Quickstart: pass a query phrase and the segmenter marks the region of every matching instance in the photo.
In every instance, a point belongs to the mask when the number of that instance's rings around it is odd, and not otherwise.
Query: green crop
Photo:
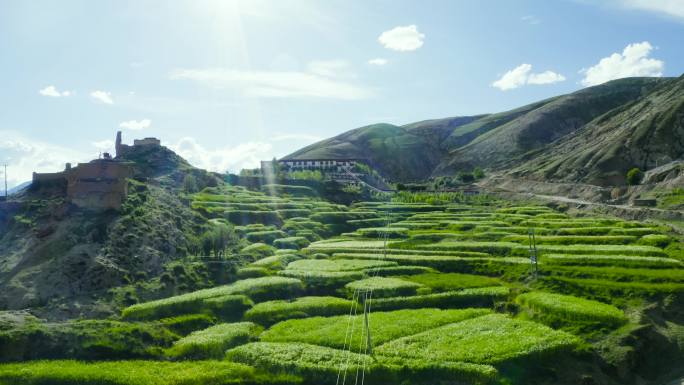
[[[597,323],[616,326],[625,323],[627,320],[624,314],[620,309],[608,304],[567,295],[541,292],[530,292],[518,296],[515,301],[543,317],[551,317],[564,320]]]
[[[287,266],[287,270],[314,271],[357,271],[382,267],[388,267],[397,266],[397,262],[385,261],[366,260],[350,259],[305,259],[292,262]]]
[[[594,266],[611,266],[658,269],[661,268],[682,268],[684,265],[681,261],[671,258],[634,256],[608,255],[577,255],[551,254],[543,257],[544,264],[561,265]]]
[[[230,360],[249,364],[275,372],[293,373],[304,378],[305,383],[327,385],[345,382],[361,382],[360,376],[368,384],[396,384],[406,381],[421,384],[430,384],[436,382],[455,382],[479,385],[492,383],[497,377],[496,369],[488,365],[481,365],[458,362],[430,362],[423,360],[397,360],[390,357],[376,356],[372,358],[367,355],[303,343],[289,343],[257,342],[237,347],[228,351],[226,357]]]
[[[365,333],[362,337],[363,321],[363,315],[356,315],[351,317],[345,315],[332,317],[317,317],[287,320],[274,325],[261,335],[261,340],[269,342],[301,342],[343,349],[347,340],[351,334],[351,346],[358,348],[365,339]],[[447,310],[433,309],[407,309],[388,312],[371,312],[369,316],[369,322],[374,346],[402,337],[426,331],[437,327],[490,313],[488,309],[451,309]],[[359,314],[363,308],[360,304],[356,310]]]
[[[301,297],[291,301],[282,300],[263,302],[258,304],[245,313],[245,319],[251,321],[267,326],[287,319],[298,318],[303,318],[315,316],[333,316],[348,313],[354,303],[350,300],[334,297]]]
[[[350,294],[354,291],[359,291],[363,292],[372,291],[374,297],[386,297],[411,295],[416,294],[417,290],[424,285],[396,278],[380,277],[372,277],[369,278],[348,283],[345,287]]]
[[[568,245],[572,244],[599,245],[616,245],[632,243],[636,241],[637,237],[633,236],[617,235],[599,235],[595,236],[577,235],[543,235],[535,237],[537,244],[549,244]],[[528,244],[529,238],[525,235],[514,235],[504,238],[504,241],[510,241],[524,244]]]
[[[257,301],[263,300],[294,297],[303,290],[302,282],[294,278],[278,277],[263,277],[238,281],[230,285],[201,290],[149,302],[133,305],[123,309],[122,314],[123,318],[140,319],[149,319],[162,318],[182,314],[206,312],[207,306],[205,301],[211,298],[222,297],[237,294],[247,295]]]
[[[227,349],[255,340],[261,332],[262,328],[255,324],[250,322],[242,322],[238,323],[226,323],[213,326],[203,330],[196,331],[185,337],[175,342],[171,348],[166,351],[167,355],[174,358],[190,358],[195,359],[222,358]]]
[[[430,308],[453,308],[476,307],[491,307],[495,301],[504,299],[509,295],[510,291],[507,287],[500,286],[489,287],[473,288],[455,291],[405,297],[394,297],[373,299],[371,303],[371,308],[375,310],[384,311],[403,309]]]
[[[435,361],[456,361],[489,364],[497,364],[511,360],[532,357],[537,360],[557,351],[571,348],[580,343],[580,339],[564,332],[554,330],[546,326],[529,321],[515,320],[500,314],[491,314],[451,324],[394,340],[380,346],[375,350],[378,354],[416,359],[420,358]]]
[[[206,384],[219,385],[252,384],[274,384],[297,383],[296,378],[289,376],[276,376],[260,372],[247,365],[223,361],[188,361],[184,362],[134,361],[83,362],[75,361],[35,361],[0,365],[0,385],[38,385],[61,384],[96,385],[202,385]]]
[[[417,283],[429,288],[434,292],[450,291],[467,288],[491,286],[501,285],[499,279],[484,276],[476,275],[453,273],[428,273],[426,274],[413,275],[400,277],[402,279]]]

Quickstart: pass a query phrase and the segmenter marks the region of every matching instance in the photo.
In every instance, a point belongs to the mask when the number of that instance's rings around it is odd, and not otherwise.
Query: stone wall
[[[127,194],[127,179],[133,175],[133,168],[131,164],[109,160],[95,160],[88,163],[82,163],[67,172],[67,200],[80,207],[95,209],[119,209]]]

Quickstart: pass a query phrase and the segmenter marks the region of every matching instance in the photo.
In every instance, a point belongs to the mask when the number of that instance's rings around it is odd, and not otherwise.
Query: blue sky
[[[10,186],[30,179],[31,171],[58,171],[66,161],[86,161],[111,148],[115,132],[122,129],[125,142],[153,135],[200,167],[223,171],[256,166],[258,160],[285,155],[309,143],[356,127],[379,122],[404,124],[424,119],[502,111],[623,76],[680,76],[684,67],[684,0],[544,1],[369,1],[365,0],[183,1],[0,1],[0,163],[8,162]]]

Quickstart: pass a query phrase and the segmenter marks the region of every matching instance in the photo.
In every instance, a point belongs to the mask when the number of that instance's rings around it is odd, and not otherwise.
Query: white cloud
[[[64,170],[65,163],[70,162],[75,163],[89,161],[97,156],[97,151],[83,152],[64,147],[35,140],[13,131],[0,131],[0,161],[7,163],[8,184],[10,188],[32,179],[32,172],[56,172]]]
[[[114,103],[111,96],[111,93],[105,91],[97,90],[90,93],[90,96],[100,102],[106,104],[112,104]]]
[[[684,20],[684,1],[678,0],[620,0],[624,7],[637,10],[642,10],[661,14],[677,18]]]
[[[325,77],[333,78],[334,77],[354,77],[356,76],[352,73],[348,62],[341,60],[330,60],[328,61],[311,61],[307,66],[309,72],[313,74]]]
[[[174,80],[191,80],[218,88],[231,88],[241,90],[245,96],[252,97],[277,98],[293,98],[302,97],[353,100],[365,99],[374,95],[371,89],[340,79],[341,76],[348,78],[354,75],[348,72],[338,75],[336,69],[341,72],[347,65],[335,60],[328,62],[311,62],[306,72],[296,71],[252,71],[222,68],[204,69],[178,69],[171,71],[170,78]]]
[[[368,64],[380,66],[383,66],[388,63],[388,60],[383,58],[373,58],[375,59],[370,59],[368,62]]]
[[[546,84],[550,84],[563,81],[566,79],[563,75],[548,70],[542,73],[534,74],[530,74],[527,80],[527,84],[541,85]]]
[[[132,120],[121,122],[119,125],[120,128],[131,130],[140,130],[148,128],[151,124],[151,120],[149,119],[143,119],[139,121],[133,120]]]
[[[610,80],[627,77],[638,76],[648,76],[659,77],[663,75],[664,66],[664,62],[660,60],[648,58],[653,48],[649,42],[645,42],[629,44],[621,53],[614,53],[607,57],[603,58],[595,65],[589,68],[579,71],[585,75],[581,83],[583,86],[591,86],[601,84]]]
[[[251,142],[245,143],[232,147],[225,147],[217,149],[208,149],[201,145],[192,137],[184,137],[175,144],[168,147],[174,151],[193,165],[197,167],[216,172],[225,172],[227,171],[236,172],[244,168],[255,168],[260,166],[260,160],[272,158],[271,154],[272,146],[270,143],[258,142]]]
[[[325,138],[315,135],[293,133],[295,134],[288,134],[276,135],[270,139],[277,142],[280,141],[287,141],[289,140],[294,141],[307,142],[311,142],[311,143],[323,140]]]
[[[71,95],[73,93],[70,91],[62,91],[60,92],[55,86],[51,85],[48,86],[38,91],[40,95],[52,97],[66,97]]]
[[[521,21],[522,21],[531,25],[537,25],[541,23],[541,20],[537,17],[533,15],[526,15],[521,17]]]
[[[399,26],[387,31],[385,31],[379,36],[378,41],[386,48],[398,51],[414,51],[422,46],[425,35],[419,32],[416,25],[410,25],[408,26]]]
[[[499,79],[493,82],[491,86],[504,91],[517,88],[527,84],[538,85],[549,84],[564,81],[565,77],[562,75],[548,70],[541,73],[531,73],[532,69],[532,65],[528,64],[522,64],[517,67],[508,71]]]

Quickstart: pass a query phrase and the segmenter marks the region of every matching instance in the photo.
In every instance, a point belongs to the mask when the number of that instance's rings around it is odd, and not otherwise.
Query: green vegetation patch
[[[601,323],[610,326],[617,326],[626,322],[627,320],[623,312],[619,309],[611,305],[591,300],[571,296],[552,293],[540,292],[532,292],[519,295],[515,300],[525,307],[540,315],[541,319],[548,318],[560,319],[570,321],[577,321],[593,323]]]
[[[245,313],[245,319],[251,321],[267,326],[287,319],[298,318],[305,318],[315,316],[333,316],[348,313],[352,307],[353,302],[349,300],[335,297],[326,296],[320,297],[313,296],[309,297],[301,297],[291,301],[282,300],[263,302],[256,305]]]
[[[439,292],[450,291],[468,288],[492,286],[500,285],[501,283],[498,279],[485,276],[477,275],[453,273],[429,273],[420,275],[403,276],[401,279],[417,283],[429,288],[434,292]]]
[[[362,314],[353,316],[316,317],[283,321],[273,326],[261,335],[261,340],[269,342],[300,342],[342,349],[349,345],[349,339],[351,334],[351,346],[357,347],[366,340],[362,332],[364,319]],[[397,338],[418,333],[441,326],[490,313],[487,309],[408,309],[388,312],[370,312],[369,317],[369,323],[372,335],[372,344],[376,346]],[[360,313],[364,310],[361,304],[356,310]],[[354,328],[355,332],[348,333],[349,328]]]
[[[655,257],[633,256],[611,255],[577,255],[551,254],[543,257],[543,262],[547,264],[558,265],[595,266],[611,266],[658,269],[659,268],[679,268],[684,267],[684,265],[681,261],[671,258]]]
[[[295,249],[297,250],[305,247],[309,245],[310,241],[306,238],[301,236],[295,236],[293,237],[286,237],[274,240],[273,243],[274,246],[280,249]]]
[[[407,228],[397,227],[376,227],[372,228],[365,228],[357,229],[356,233],[363,237],[370,238],[386,237],[389,238],[407,238],[409,234]]]
[[[579,338],[564,332],[554,330],[546,326],[528,321],[516,320],[501,314],[491,314],[447,325],[391,341],[378,347],[376,353],[384,355],[415,359],[423,359],[435,361],[456,361],[489,364],[497,364],[507,361],[530,357],[536,359],[544,358],[558,351],[572,348],[581,342]]]
[[[47,385],[56,384],[101,385],[199,385],[210,384],[214,385],[245,384],[273,384],[296,383],[296,379],[288,376],[275,376],[263,373],[247,365],[223,361],[197,361],[175,362],[153,361],[115,361],[86,363],[77,361],[34,361],[24,363],[4,364],[0,365],[0,385]]]
[[[403,296],[416,294],[417,290],[423,287],[421,284],[396,278],[386,277],[372,277],[352,282],[344,286],[350,294],[355,291],[363,292],[372,291],[373,296],[379,297]]]
[[[203,330],[196,331],[185,337],[175,342],[171,348],[166,351],[167,355],[174,358],[180,358],[203,359],[214,358],[219,359],[223,357],[227,349],[255,340],[262,331],[261,327],[251,322],[240,322],[238,323],[226,323],[213,326]]]
[[[600,235],[595,236],[583,235],[543,235],[535,237],[537,244],[551,244],[566,245],[575,244],[608,245],[616,245],[632,243],[636,242],[637,237],[624,235]],[[529,240],[528,236],[518,235],[514,235],[503,238],[504,241],[510,241],[524,244],[528,244]]]
[[[463,290],[404,297],[395,297],[372,299],[371,306],[372,310],[387,311],[401,309],[434,308],[454,308],[477,307],[489,307],[493,306],[495,301],[500,300],[504,300],[510,293],[510,289],[504,286],[472,288]]]
[[[122,311],[122,317],[130,319],[157,319],[182,314],[206,312],[207,308],[205,301],[211,298],[221,297],[238,294],[246,295],[257,301],[272,299],[294,297],[303,291],[303,283],[298,279],[283,277],[262,277],[238,281],[230,285],[201,290],[162,299],[129,306]]]
[[[357,271],[382,267],[390,267],[397,266],[397,262],[385,261],[366,260],[352,259],[305,259],[292,262],[287,266],[287,270],[313,271]]]
[[[327,385],[353,381],[359,383],[363,381],[372,384],[395,384],[407,381],[424,384],[436,381],[446,381],[479,385],[491,383],[498,377],[496,369],[488,365],[480,365],[457,362],[429,362],[422,360],[396,360],[389,357],[371,356],[321,346],[299,343],[255,342],[229,350],[226,355],[229,360],[245,363],[276,372],[292,373],[304,377],[305,383]]]

